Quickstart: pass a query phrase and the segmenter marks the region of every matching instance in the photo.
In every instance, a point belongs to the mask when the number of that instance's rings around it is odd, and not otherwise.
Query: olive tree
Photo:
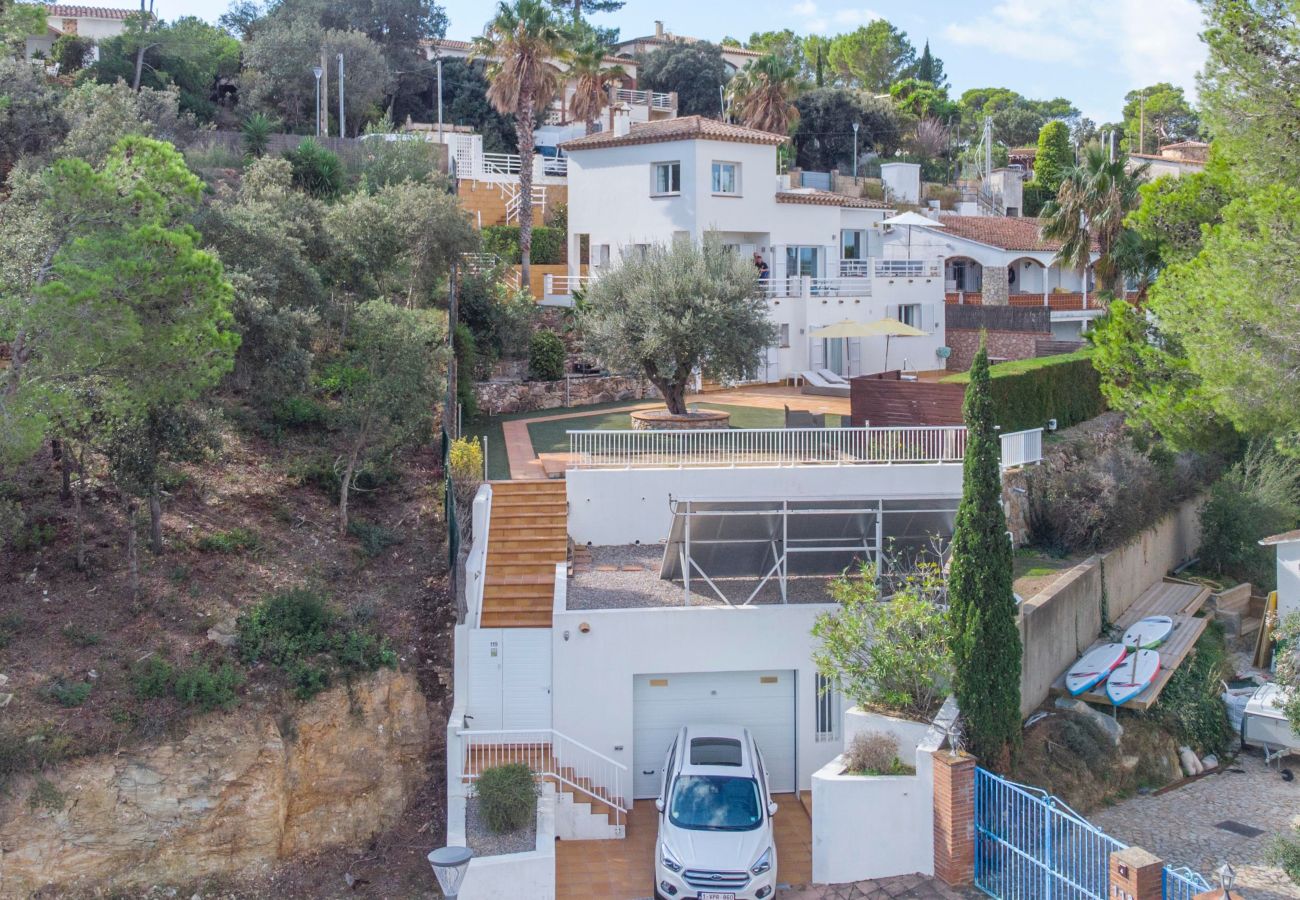
[[[776,329],[767,316],[766,305],[757,292],[757,271],[751,262],[724,246],[716,236],[709,234],[699,246],[685,240],[648,247],[643,257],[627,257],[619,267],[594,283],[588,293],[588,307],[582,315],[587,348],[608,367],[617,371],[640,371],[661,392],[670,413],[685,414],[685,392],[694,370],[714,379],[740,379],[752,376],[763,362],[765,348],[776,341]]]

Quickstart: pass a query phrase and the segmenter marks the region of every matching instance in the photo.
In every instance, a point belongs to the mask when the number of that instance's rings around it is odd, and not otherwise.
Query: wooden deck
[[[1195,617],[1211,593],[1204,585],[1167,578],[1143,593],[1115,623],[1116,630],[1121,632],[1147,616],[1168,615],[1173,621],[1173,630],[1168,640],[1159,647],[1160,669],[1152,684],[1136,697],[1124,704],[1123,708],[1144,711],[1152,706],[1208,625],[1208,619]],[[1098,705],[1112,706],[1103,684],[1075,698]],[[1052,685],[1052,693],[1061,696],[1071,696],[1065,685],[1065,672]],[[1099,639],[1088,650],[1107,642]]]

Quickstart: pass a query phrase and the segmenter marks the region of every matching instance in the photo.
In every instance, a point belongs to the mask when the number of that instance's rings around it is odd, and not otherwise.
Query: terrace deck
[[[1175,625],[1169,639],[1159,647],[1160,669],[1152,684],[1136,697],[1124,704],[1123,708],[1144,711],[1152,706],[1208,625],[1208,619],[1195,617],[1211,593],[1206,586],[1167,577],[1143,593],[1115,623],[1116,629],[1123,631],[1143,618],[1156,615],[1168,615]],[[1108,706],[1112,705],[1105,692],[1104,683],[1076,698],[1094,704]],[[1052,691],[1055,695],[1070,697],[1070,692],[1065,687],[1065,672],[1053,684]],[[1098,640],[1088,650],[1105,642]]]

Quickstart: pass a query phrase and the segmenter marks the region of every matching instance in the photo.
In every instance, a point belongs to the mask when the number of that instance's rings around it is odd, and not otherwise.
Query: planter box
[[[884,732],[892,735],[897,739],[899,748],[898,757],[905,763],[912,759],[916,750],[924,741],[931,727],[929,723],[919,722],[857,707],[852,707],[844,712],[843,733],[846,750],[856,735],[867,732]]]
[[[554,786],[545,784],[538,803],[535,851],[473,858],[458,896],[462,900],[513,900],[522,896],[537,900],[555,900],[555,811],[556,799]],[[449,807],[447,841],[449,845],[464,845],[464,798],[456,796]]]

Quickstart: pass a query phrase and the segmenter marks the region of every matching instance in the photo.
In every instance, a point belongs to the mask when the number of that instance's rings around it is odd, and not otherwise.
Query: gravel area
[[[682,580],[662,580],[659,575],[664,551],[663,544],[590,548],[591,564],[576,569],[568,584],[567,605],[568,609],[590,609],[676,607],[684,605]],[[787,581],[787,598],[790,603],[832,603],[828,592],[830,577],[790,577]],[[719,589],[736,605],[744,603],[761,579],[754,578],[713,579]],[[691,605],[708,606],[724,605],[704,579],[693,577],[691,581]],[[780,604],[779,581],[773,576],[754,599],[753,604]]]
[[[476,857],[500,855],[534,851],[536,847],[536,817],[528,826],[509,833],[499,834],[491,831],[481,817],[479,798],[472,796],[467,799],[466,808],[466,838],[468,846],[473,850]]]

